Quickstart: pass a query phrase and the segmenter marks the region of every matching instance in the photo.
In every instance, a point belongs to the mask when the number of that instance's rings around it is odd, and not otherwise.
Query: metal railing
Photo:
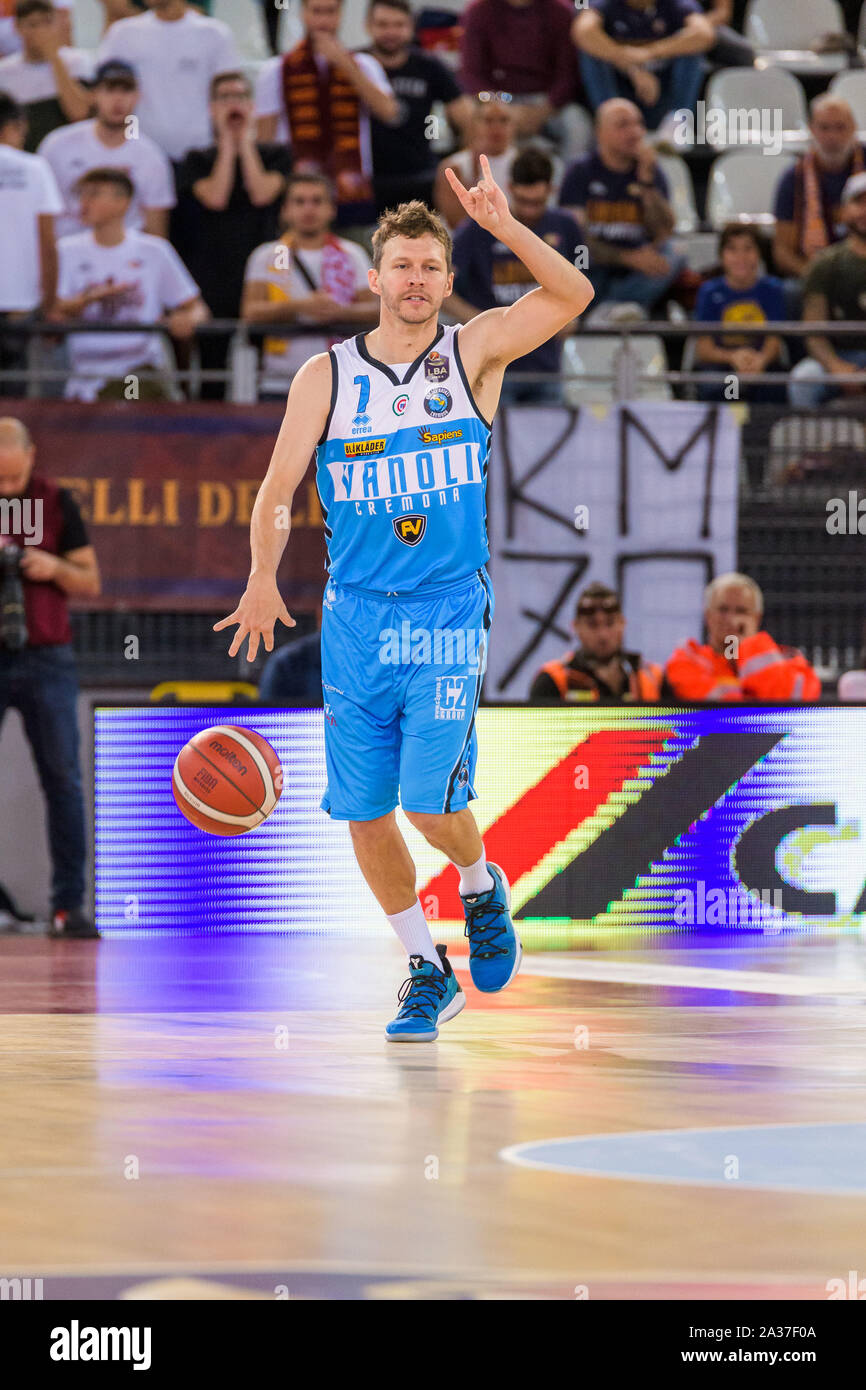
[[[622,340],[622,352],[612,358],[610,369],[598,372],[561,370],[557,378],[566,388],[570,382],[596,383],[605,388],[599,399],[621,401],[633,399],[643,386],[665,384],[675,389],[726,384],[731,379],[732,369],[641,371],[639,356],[630,349],[632,339],[661,338],[666,344],[703,336],[761,338],[773,335],[794,341],[820,336],[843,340],[866,339],[866,322],[781,322],[722,324],[716,321],[637,320],[626,322],[581,324],[575,335],[575,342],[616,337]],[[295,323],[259,325],[237,320],[212,320],[198,326],[190,342],[193,358],[189,367],[175,365],[140,373],[142,379],[167,380],[181,400],[183,387],[194,400],[206,381],[224,384],[226,400],[245,405],[258,401],[261,377],[257,341],[267,337],[290,338],[338,338],[354,336],[360,331],[357,324],[299,325]],[[45,340],[88,334],[144,334],[161,337],[170,353],[172,340],[163,324],[69,322],[58,324],[40,320],[0,321],[0,337],[25,343],[24,362],[0,370],[0,393],[6,384],[24,381],[26,397],[41,397],[40,383],[64,384],[72,374],[69,365],[47,365],[41,360],[40,344]],[[226,368],[201,366],[200,343],[213,338],[228,339]],[[790,378],[789,368],[759,373],[735,373],[741,386],[786,384]],[[509,371],[509,380],[522,383],[551,382],[549,373]],[[849,375],[833,377],[838,384],[865,382],[862,373],[853,368]],[[101,369],[88,375],[104,379],[107,372]],[[76,377],[86,377],[88,373],[76,370]]]

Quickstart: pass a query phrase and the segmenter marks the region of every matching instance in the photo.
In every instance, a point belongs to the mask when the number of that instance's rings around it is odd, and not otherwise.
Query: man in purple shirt
[[[460,82],[464,92],[475,97],[481,91],[508,93],[515,108],[519,139],[545,134],[556,143],[566,160],[586,148],[587,115],[575,106],[578,86],[577,57],[570,36],[575,6],[568,0],[471,0],[464,13],[462,24]]]
[[[696,0],[590,0],[590,8],[581,10],[573,22],[572,37],[580,52],[580,69],[586,93],[593,110],[616,95],[631,99],[641,107],[648,129],[655,130],[669,113],[683,109],[694,110],[705,71],[700,56],[716,44],[716,31]]]

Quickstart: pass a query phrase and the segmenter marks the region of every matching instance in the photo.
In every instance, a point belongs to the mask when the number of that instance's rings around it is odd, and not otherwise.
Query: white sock
[[[479,894],[487,891],[494,886],[494,881],[487,867],[486,853],[483,849],[481,856],[474,864],[464,867],[455,864],[460,875],[459,891],[461,895],[474,894]]]
[[[398,914],[387,914],[389,922],[409,956],[418,955],[431,962],[442,972],[442,961],[435,948],[420,901],[416,898],[415,904]]]

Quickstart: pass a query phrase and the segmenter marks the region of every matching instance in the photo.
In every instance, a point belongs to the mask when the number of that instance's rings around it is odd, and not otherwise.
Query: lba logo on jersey
[[[435,705],[434,717],[438,719],[451,720],[464,720],[466,713],[466,677],[439,677],[436,682]]]
[[[435,418],[444,417],[452,408],[452,399],[448,390],[444,388],[436,388],[428,391],[425,396],[423,404],[427,414]]]
[[[433,350],[428,355],[424,363],[424,373],[426,381],[439,382],[446,380],[449,374],[449,359]]]
[[[426,531],[427,517],[422,514],[408,514],[393,519],[392,524],[398,540],[410,547],[414,547],[419,543]]]

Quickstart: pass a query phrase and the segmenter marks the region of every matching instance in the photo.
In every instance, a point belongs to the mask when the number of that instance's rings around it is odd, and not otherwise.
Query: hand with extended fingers
[[[487,157],[483,153],[480,157],[482,169],[482,176],[478,183],[467,190],[452,169],[447,166],[445,173],[451,187],[467,214],[481,226],[494,235],[498,235],[507,221],[512,219],[506,196],[493,178]]]

